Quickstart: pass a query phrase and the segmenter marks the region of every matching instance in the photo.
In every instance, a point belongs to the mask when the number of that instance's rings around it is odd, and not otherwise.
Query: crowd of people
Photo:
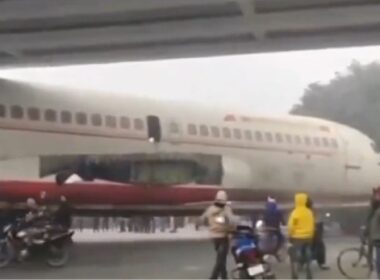
[[[325,270],[330,268],[326,265],[326,248],[323,238],[323,221],[313,207],[313,200],[305,193],[296,193],[294,197],[294,207],[286,222],[282,211],[274,198],[268,197],[262,216],[252,220],[252,227],[258,228],[259,224],[274,236],[277,243],[272,254],[280,261],[278,253],[281,248],[288,248],[287,252],[290,258],[290,269],[292,278],[297,279],[300,266],[305,268],[306,276],[308,280],[312,278],[311,262],[315,260],[321,269]],[[202,223],[207,225],[213,242],[216,254],[215,264],[211,273],[210,279],[227,279],[228,275],[226,266],[228,253],[230,249],[231,234],[239,223],[238,218],[234,214],[225,191],[219,191],[216,195],[215,200],[196,221],[196,230]],[[44,217],[48,217],[53,223],[67,229],[73,226],[79,229],[90,228],[83,218],[77,218],[73,225],[71,208],[67,200],[63,195],[59,199],[57,209],[50,209],[51,201],[49,201],[46,192],[42,192],[38,200],[29,197],[26,203],[28,211],[23,218],[26,224],[31,224]],[[151,233],[168,230],[175,231],[176,227],[172,227],[170,217],[142,217],[124,218],[94,217],[90,225],[93,231],[119,230],[121,232],[138,232]],[[375,269],[380,280],[380,187],[373,190],[369,211],[366,222],[364,234],[369,243],[370,259],[375,252],[376,256]],[[18,217],[11,205],[7,204],[2,206],[3,210],[0,214],[0,228],[15,221]],[[174,225],[184,225],[184,219],[176,218]],[[281,226],[287,226],[287,239],[283,234]]]
[[[323,222],[317,218],[311,198],[306,193],[297,193],[295,196],[295,204],[286,224],[282,211],[279,208],[275,199],[269,197],[262,215],[257,222],[253,221],[253,226],[258,227],[258,223],[261,222],[266,230],[270,231],[277,241],[273,254],[276,258],[280,248],[286,245],[286,239],[281,230],[281,225],[286,225],[288,230],[288,236],[289,246],[288,250],[291,266],[291,277],[295,279],[298,278],[298,268],[300,264],[305,267],[307,278],[312,279],[312,274],[310,264],[312,260],[316,261],[321,269],[325,270],[330,268],[325,264],[326,258],[326,248],[323,239]],[[215,264],[211,273],[210,279],[227,279],[227,258],[230,247],[230,236],[239,223],[228,202],[227,194],[223,191],[219,191],[216,196],[214,203],[206,209],[199,219],[198,224],[208,224],[210,235],[214,244],[216,255]],[[380,241],[379,243],[379,253],[380,251]],[[380,216],[380,209],[378,213]]]
[[[123,232],[140,233],[152,234],[160,232],[168,232],[175,233],[178,229],[193,225],[192,220],[196,217],[183,217],[161,216],[141,216],[119,217],[78,217],[73,217],[72,228],[81,232],[84,230],[90,230],[94,232],[100,232],[115,231],[123,233]],[[195,230],[199,230],[196,226]]]
[[[73,228],[82,231],[85,229],[95,232],[115,231],[122,232],[145,233],[152,233],[168,231],[175,232],[178,227],[184,226],[184,218],[181,217],[175,218],[165,216],[165,217],[140,216],[126,217],[100,217],[75,217],[73,220]],[[171,223],[171,219],[174,219],[173,223]]]

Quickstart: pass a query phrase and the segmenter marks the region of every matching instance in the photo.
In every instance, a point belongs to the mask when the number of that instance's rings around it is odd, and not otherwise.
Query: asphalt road
[[[48,267],[43,262],[29,262],[21,264],[13,264],[0,272],[0,278],[26,278],[43,279],[48,278],[52,279],[63,278],[90,278],[94,279],[105,278],[164,279],[203,279],[208,278],[213,262],[214,254],[212,244],[205,240],[190,241],[186,240],[178,241],[162,241],[120,242],[107,242],[103,241],[95,242],[80,242],[73,244],[71,260],[66,267],[57,269]],[[339,274],[336,265],[336,257],[340,250],[357,244],[357,240],[348,238],[334,238],[327,240],[328,256],[328,263],[332,269],[328,271],[321,271],[313,264],[314,277],[320,279],[345,278]],[[290,278],[288,261],[280,264],[275,262],[273,266],[278,278]],[[232,258],[230,257],[229,270],[233,267]]]

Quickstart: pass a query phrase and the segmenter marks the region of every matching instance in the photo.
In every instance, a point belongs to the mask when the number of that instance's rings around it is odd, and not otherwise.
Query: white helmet
[[[226,204],[227,202],[228,197],[227,196],[226,192],[222,190],[219,190],[216,195],[215,200],[216,202]]]
[[[35,200],[36,199],[31,198],[28,198],[26,202],[28,208],[35,209],[37,208],[37,204]]]
[[[257,220],[255,226],[256,229],[259,230],[263,228],[264,227],[264,223],[263,220]]]

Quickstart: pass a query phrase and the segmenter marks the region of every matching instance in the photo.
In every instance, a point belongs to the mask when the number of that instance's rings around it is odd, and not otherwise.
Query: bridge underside
[[[321,48],[371,45],[380,43],[380,2],[376,0],[211,0],[130,0],[126,1],[114,0],[1,0],[0,5],[0,67],[94,63],[208,56]]]

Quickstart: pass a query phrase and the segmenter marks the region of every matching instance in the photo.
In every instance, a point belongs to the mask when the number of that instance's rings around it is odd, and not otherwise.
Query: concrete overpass
[[[0,67],[7,67],[33,65],[49,65],[159,59],[277,51],[380,44],[380,1],[376,0],[0,0]]]

